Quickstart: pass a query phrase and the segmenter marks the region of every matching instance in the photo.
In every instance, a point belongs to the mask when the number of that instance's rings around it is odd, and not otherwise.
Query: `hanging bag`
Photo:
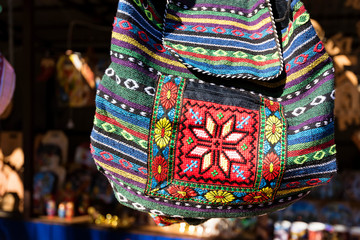
[[[250,0],[207,1],[201,0],[169,0],[167,4],[142,0],[120,0],[114,21],[110,55],[112,62],[106,71],[97,91],[95,120],[91,138],[91,149],[97,168],[107,176],[119,202],[129,207],[150,213],[159,224],[166,225],[183,220],[194,222],[217,217],[247,217],[268,213],[285,207],[308,194],[312,188],[329,182],[336,171],[333,112],[334,90],[334,71],[332,62],[311,24],[309,15],[300,0]]]

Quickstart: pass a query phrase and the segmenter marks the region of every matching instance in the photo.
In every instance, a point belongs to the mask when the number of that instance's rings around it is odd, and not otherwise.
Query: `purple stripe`
[[[215,4],[206,4],[208,3],[201,4],[197,4],[191,7],[195,7],[199,8],[203,7],[212,8],[221,8],[233,10],[238,11],[240,11],[244,13],[250,13],[254,11],[260,4],[265,4],[263,5],[267,6],[264,0],[260,1],[257,1],[257,4],[253,5],[250,9],[238,7],[236,6],[223,5]],[[191,4],[189,4],[187,5],[191,6]]]
[[[251,30],[244,29],[242,28],[238,28],[231,25],[221,25],[213,23],[199,24],[192,22],[180,22],[186,26],[191,25],[191,26],[195,26],[200,25],[206,27],[211,27],[215,28],[220,26],[223,27],[230,29],[236,30],[240,30],[243,32],[251,34],[252,33],[256,33],[261,32],[265,30],[271,26],[273,25],[269,22],[269,23],[264,25],[257,29]],[[179,33],[181,31],[180,29]],[[201,35],[201,32],[200,33]],[[206,32],[205,33],[206,35]]]
[[[105,171],[110,172],[112,176],[116,176],[115,177],[120,179],[124,182],[135,186],[143,189],[147,186],[146,185],[130,179],[126,178],[121,175],[115,173],[109,170],[107,170]],[[111,178],[114,181],[119,182],[119,181],[112,177],[109,177],[109,175],[106,175],[107,178]]]
[[[135,186],[140,188],[145,189],[146,185],[137,181],[132,180],[123,176],[108,170],[107,171],[111,172],[111,174],[117,178],[121,179],[123,182],[128,183]]]
[[[100,90],[109,95],[113,98],[119,101],[120,102],[124,103],[129,106],[133,108],[138,109],[142,111],[150,113],[151,111],[152,113],[152,108],[151,108],[141,105],[128,101],[128,100],[121,97],[112,92],[106,88],[101,84],[100,83],[99,88]]]
[[[331,74],[327,76],[326,77],[321,79],[317,84],[310,89],[304,93],[294,98],[290,99],[286,101],[281,102],[282,105],[289,105],[294,103],[309,95],[319,88],[324,83],[332,79],[333,77],[333,75]]]
[[[333,117],[333,114],[326,114],[328,115],[323,115],[312,118],[298,125],[294,126],[293,125],[288,127],[288,130],[294,131],[299,129],[303,127],[312,123],[324,121],[324,120],[329,119]]]
[[[290,68],[289,72],[287,72],[287,75],[290,75],[297,72],[297,71],[301,70],[306,67],[310,65],[323,55],[319,54],[316,54],[309,58],[303,64],[295,65],[294,67]],[[285,64],[292,62],[294,62],[296,58],[299,55],[294,55],[294,53],[292,58],[286,58],[284,62],[285,62]],[[304,52],[308,51],[306,50],[307,51],[302,51]]]
[[[146,53],[130,44],[120,41],[116,39],[112,39],[112,44],[114,44],[120,46],[124,48],[130,49],[135,52],[146,57],[147,56],[150,61],[155,65],[153,66],[148,66],[156,69],[156,65],[160,66],[164,68],[172,69],[172,70],[184,73],[188,73],[188,70],[185,68],[178,67],[156,59],[150,56]],[[137,68],[137,71],[140,71],[149,76],[149,72],[144,69],[137,66],[137,64],[133,64],[127,61],[122,61],[119,59],[113,57],[112,60],[117,63],[121,65],[125,65],[131,68],[134,66]],[[156,50],[152,50],[154,52],[160,56],[173,61],[178,62],[172,55],[157,53]]]
[[[125,35],[133,39],[139,39],[139,36],[135,33],[134,33],[130,30],[125,30],[118,27],[115,27],[113,30],[113,32]],[[152,37],[152,35],[148,32],[146,32],[147,36],[148,36],[149,40],[148,42],[145,42],[141,40],[141,43],[150,48],[154,48],[149,43],[161,43],[161,41]],[[140,28],[141,27],[134,24],[134,26],[140,29]],[[133,31],[135,31],[134,29]],[[140,31],[142,30],[138,30]]]
[[[122,66],[125,66],[131,68],[136,69],[136,71],[141,72],[146,75],[152,75],[157,73],[149,73],[146,69],[137,67],[139,66],[136,65],[138,64],[134,64],[126,60],[121,60],[117,58],[113,57],[111,57],[111,61]],[[174,66],[169,64],[167,64],[163,66],[166,70],[167,69],[175,71],[182,73],[188,73],[188,70],[185,68],[180,70],[179,67]],[[157,68],[156,70],[158,70]]]
[[[132,68],[134,72],[135,71],[143,73],[144,75],[148,75],[153,78],[155,79],[155,77],[156,73],[151,73],[144,68],[140,67],[135,63],[132,63],[127,60],[122,60],[115,57],[111,57],[111,61],[114,63],[130,68]]]
[[[223,16],[222,15],[220,19],[219,16],[213,15],[204,15],[198,14],[194,15],[181,13],[179,12],[171,11],[173,14],[181,18],[189,18],[200,19],[207,18],[216,20],[235,21],[235,22],[244,24],[248,26],[252,26],[257,24],[267,18],[270,18],[270,14],[267,12],[263,14],[258,18],[256,20],[252,21],[251,22],[235,18],[231,17]],[[222,25],[220,26],[226,26],[224,25],[226,24]],[[233,27],[235,26],[230,26],[230,25],[228,26]],[[185,23],[187,22],[183,22],[181,23]],[[271,22],[268,23],[271,24]],[[206,26],[208,26],[207,23]]]
[[[314,68],[312,69],[304,75],[303,75],[292,81],[288,83],[286,83],[285,89],[289,88],[298,84],[304,81],[304,79],[310,77],[312,74],[313,76],[314,71],[321,69],[325,66],[324,65],[328,64],[330,60],[330,58],[328,58],[322,62]],[[315,56],[311,58],[306,62],[305,63],[290,69],[290,71],[286,73],[287,76],[291,76],[290,75],[299,71],[305,68],[314,62],[323,55],[319,54],[316,54]],[[285,61],[285,64],[288,64],[287,63],[295,60],[295,57],[289,61]]]
[[[111,161],[107,161],[102,158],[102,157],[98,155],[92,154],[93,158],[94,158],[98,161],[111,166],[111,167],[123,170],[123,171],[128,172],[136,176],[145,180],[147,179],[147,175],[143,174],[140,172],[134,170],[130,168],[130,169],[125,168],[119,163]],[[142,166],[139,164],[137,164],[138,166],[146,168],[146,164],[147,165],[145,162],[144,166]],[[129,161],[130,163],[132,162],[130,161]]]
[[[285,88],[286,89],[299,84],[303,82],[304,80],[305,79],[310,78],[313,74],[314,76],[314,71],[316,71],[323,68],[325,66],[322,66],[328,64],[328,60],[325,60],[325,61],[316,66],[317,67],[312,69],[304,75],[300,76],[296,79],[295,79],[290,82],[286,83]],[[319,55],[318,57],[314,59],[315,60],[308,63],[310,64],[306,64],[306,63],[293,68],[287,73],[286,72],[287,76],[288,76],[301,70],[305,68],[322,56]],[[328,68],[331,69],[331,67]],[[286,62],[285,63],[286,65]]]
[[[113,175],[125,182],[130,184],[141,188],[145,188],[145,184],[140,183],[136,181],[130,179],[116,173],[110,170],[106,169],[105,169],[106,171],[111,173]],[[107,165],[113,165],[110,167],[119,168],[119,164],[115,164],[109,161],[104,163]],[[105,162],[103,161],[102,161],[96,156],[95,155],[96,160],[100,161],[101,162]],[[144,178],[139,176],[139,178],[145,179]],[[103,167],[99,165],[99,166],[103,168]],[[97,162],[96,164],[98,164]],[[128,171],[127,169],[126,171]],[[93,156],[94,158],[94,155]],[[108,175],[107,176],[108,178]]]
[[[130,31],[124,31],[121,29],[116,29],[114,32],[124,35],[128,37],[137,41],[141,41],[139,43],[151,51],[164,58],[171,60],[173,60],[173,56],[168,52],[161,53],[156,50],[153,45],[149,44],[152,41],[146,42],[145,42],[138,38],[140,37]],[[127,49],[132,49],[130,50],[144,56],[149,56],[149,59],[153,59],[152,62],[157,63],[155,64],[160,65],[164,63],[162,61],[156,60],[150,56],[142,50],[131,44],[118,39],[112,38],[111,43],[120,47]],[[154,40],[153,43],[157,43]]]

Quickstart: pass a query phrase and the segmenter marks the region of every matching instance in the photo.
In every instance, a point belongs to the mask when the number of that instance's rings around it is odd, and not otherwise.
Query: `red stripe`
[[[288,153],[288,157],[295,157],[306,154],[312,153],[320,150],[325,149],[332,146],[335,142],[333,138],[332,140],[323,144],[314,146],[310,148],[304,149],[293,151],[289,151]]]
[[[295,20],[304,13],[306,12],[306,10],[304,6],[305,5],[301,6],[297,12],[295,13],[294,18],[292,24],[294,24]],[[283,43],[285,41],[288,36],[288,32],[282,39]]]
[[[200,54],[195,53],[176,50],[173,47],[172,49],[178,53],[182,55],[186,55],[203,59],[205,59],[213,61],[217,61],[226,60],[232,62],[243,62],[250,63],[257,66],[261,66],[270,64],[274,63],[279,62],[279,59],[274,59],[261,62],[243,58],[230,57],[218,56],[211,56]],[[171,48],[170,46],[166,46],[170,48]]]
[[[294,21],[300,16],[304,13],[306,12],[305,6],[303,5],[302,5],[295,14],[294,17]]]
[[[137,132],[122,125],[120,123],[113,119],[102,115],[98,113],[96,113],[96,116],[99,120],[110,123],[121,128],[122,129],[133,135],[135,135],[134,136],[146,141],[148,140],[148,136],[144,134]]]
[[[147,10],[149,10],[152,14],[153,18],[157,21],[155,22],[161,23],[162,19],[159,19],[153,8],[152,8],[149,6]]]

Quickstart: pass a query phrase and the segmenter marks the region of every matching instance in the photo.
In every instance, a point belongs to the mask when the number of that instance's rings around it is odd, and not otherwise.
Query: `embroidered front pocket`
[[[286,121],[284,117],[282,107],[279,103],[238,91],[226,89],[216,86],[203,84],[177,77],[161,76],[159,80],[154,106],[149,142],[148,182],[146,192],[150,196],[166,198],[172,200],[194,202],[201,204],[247,204],[262,203],[272,201],[280,184],[285,167],[286,155]]]

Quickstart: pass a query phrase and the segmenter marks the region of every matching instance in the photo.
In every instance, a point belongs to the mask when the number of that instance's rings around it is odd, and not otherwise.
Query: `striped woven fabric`
[[[189,1],[178,1],[169,3],[165,20],[165,29],[163,38],[164,44],[168,49],[174,52],[185,65],[203,73],[217,76],[232,77],[256,77],[260,79],[270,79],[279,75],[282,67],[282,56],[279,42],[274,29],[275,28],[272,13],[268,7],[265,0],[258,1],[258,0],[227,1],[226,6],[219,1],[196,1],[196,3]]]
[[[262,70],[269,69],[276,65],[281,66],[280,60],[263,68],[258,68],[255,64],[251,66],[258,78],[230,80],[196,73],[182,63],[174,53],[167,50],[163,43],[163,27],[164,6],[154,6],[155,2],[146,4],[141,0],[120,0],[114,21],[110,55],[112,62],[106,71],[97,92],[94,126],[91,137],[92,142],[91,149],[95,162],[100,170],[107,176],[114,189],[118,201],[126,206],[158,216],[170,216],[177,220],[185,218],[242,217],[259,215],[283,208],[306,195],[312,187],[328,183],[336,171],[333,107],[334,93],[334,71],[332,63],[310,22],[310,18],[301,1],[295,0],[291,2],[290,18],[286,27],[273,29],[278,36],[281,44],[283,63],[283,70],[280,76],[270,81],[262,81]],[[282,105],[287,124],[286,158],[282,176],[276,180],[276,187],[269,181],[270,186],[262,189],[261,196],[254,193],[229,196],[225,190],[217,190],[218,197],[238,202],[230,205],[226,201],[213,205],[200,202],[182,201],[170,198],[149,196],[145,191],[148,182],[149,172],[154,170],[149,164],[149,141],[152,122],[154,102],[157,91],[159,78],[165,81],[166,77],[178,77],[203,88],[214,86],[225,91],[231,89],[241,95],[248,94],[256,98],[260,96],[267,102],[277,102]],[[250,4],[240,8],[249,9],[243,12],[260,10],[253,16],[269,18],[269,3],[260,1],[242,1]],[[220,69],[225,72],[215,74],[229,73],[237,75],[250,73],[243,72],[242,61],[227,61]],[[184,4],[176,4],[169,8],[169,14],[189,14],[189,1],[180,1]],[[190,51],[180,56],[183,61],[200,68],[205,72],[213,68],[203,67],[201,58],[185,58]],[[203,17],[210,18],[216,16],[219,11],[213,10],[193,15],[194,19]],[[238,23],[246,22],[257,23],[257,19],[247,14],[238,16]],[[235,6],[231,0],[226,5],[212,4],[211,8],[232,10]],[[264,52],[276,50],[276,41],[271,39]],[[176,31],[168,35],[172,40],[164,42],[170,49],[175,47],[172,36],[176,36]],[[199,194],[199,188],[193,191],[183,188],[176,193],[183,194],[187,191],[191,195]],[[251,48],[247,54],[255,56],[258,49]],[[273,168],[269,168],[268,173],[264,170],[260,171],[261,175],[274,173]],[[258,3],[266,4],[267,11],[260,9]],[[258,29],[266,29],[273,20]],[[202,6],[202,1],[196,1],[195,10],[197,5]],[[194,45],[201,46],[201,40],[197,40]],[[235,65],[229,69],[225,67],[228,63]],[[276,70],[268,76],[276,76]],[[274,193],[271,199],[266,197]],[[157,168],[160,174],[162,168]],[[260,42],[267,38],[264,36]],[[170,219],[167,223],[175,221]],[[231,17],[235,18],[231,11]]]

